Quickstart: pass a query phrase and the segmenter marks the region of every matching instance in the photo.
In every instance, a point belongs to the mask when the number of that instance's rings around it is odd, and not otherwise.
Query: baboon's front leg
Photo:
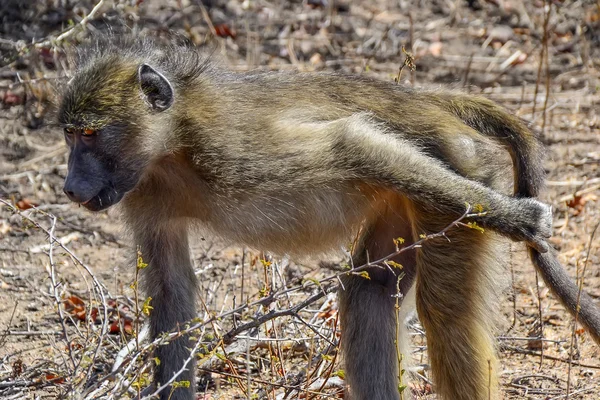
[[[136,232],[136,241],[140,247],[143,259],[148,265],[143,271],[143,282],[146,295],[152,298],[150,304],[153,308],[150,315],[151,337],[155,338],[164,332],[175,330],[178,326],[183,329],[185,323],[196,317],[195,306],[196,280],[189,254],[187,226],[182,223],[167,223],[155,229],[147,229]],[[157,347],[154,355],[159,359],[154,378],[155,387],[165,384],[178,372],[183,369],[185,361],[189,358],[191,346],[187,337],[182,337],[164,346]],[[195,386],[193,370],[194,365],[193,357],[179,376],[174,381],[189,381],[189,388],[179,388],[172,390],[169,386],[160,393],[160,400],[194,400]]]

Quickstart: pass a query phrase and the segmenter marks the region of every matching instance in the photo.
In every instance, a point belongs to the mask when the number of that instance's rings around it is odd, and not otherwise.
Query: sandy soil
[[[393,81],[405,58],[401,47],[412,48],[417,71],[403,70],[400,83],[422,87],[449,87],[482,94],[499,102],[538,127],[547,146],[548,187],[542,198],[554,207],[555,229],[552,241],[571,276],[585,276],[582,286],[600,305],[600,233],[591,238],[600,218],[600,5],[593,1],[554,1],[550,16],[547,66],[543,66],[537,99],[535,95],[543,38],[544,12],[543,1],[353,1],[205,1],[125,1],[104,3],[86,29],[78,29],[54,48],[40,42],[69,28],[69,21],[79,22],[94,6],[91,2],[55,1],[42,2],[6,0],[0,14],[0,200],[18,206],[18,211],[0,203],[0,399],[123,398],[137,393],[130,382],[142,382],[152,362],[146,355],[111,374],[118,352],[133,339],[145,317],[140,309],[144,299],[135,289],[135,256],[114,212],[92,214],[69,203],[62,193],[67,151],[52,115],[53,87],[63,83],[70,67],[66,54],[81,40],[109,29],[123,34],[158,35],[173,29],[206,49],[227,68],[235,70],[261,69],[342,70]],[[280,317],[236,336],[229,344],[220,347],[214,338],[270,310],[286,310],[320,292],[311,282],[336,273],[313,263],[299,263],[224,244],[198,234],[192,248],[201,290],[198,298],[199,318],[221,314],[283,288],[298,288],[265,307],[254,305],[200,327],[197,333],[204,345],[197,390],[201,399],[262,398],[343,398],[340,390],[343,371],[334,345],[339,335],[336,298],[332,293],[306,307],[295,317]],[[600,399],[600,348],[573,321],[541,281],[536,287],[536,276],[521,247],[514,245],[507,274],[511,282],[503,299],[498,334],[502,390],[506,399],[564,399],[569,386],[570,399]],[[420,374],[408,387],[417,398],[433,399],[422,330],[414,319],[410,324],[414,348],[412,369]],[[548,72],[550,93],[544,113],[545,76]],[[62,244],[49,241],[49,233]]]

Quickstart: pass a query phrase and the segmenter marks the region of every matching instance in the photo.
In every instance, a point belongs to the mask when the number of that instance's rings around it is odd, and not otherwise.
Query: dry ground
[[[554,206],[555,234],[552,241],[573,277],[585,271],[584,289],[600,302],[600,233],[592,240],[592,231],[600,221],[600,2],[556,0],[551,9],[548,33],[548,65],[539,70],[544,32],[544,2],[435,0],[393,1],[204,1],[104,1],[86,27],[69,32],[64,41],[42,43],[80,21],[96,3],[52,0],[43,2],[4,0],[0,9],[0,166],[0,200],[18,206],[18,211],[0,203],[0,399],[89,398],[123,398],[134,395],[152,364],[146,353],[133,360],[116,356],[130,340],[133,348],[143,348],[148,341],[134,342],[145,316],[142,311],[143,295],[135,290],[135,253],[119,230],[118,216],[110,213],[91,214],[69,203],[61,191],[66,168],[66,149],[48,111],[52,85],[60,86],[70,67],[64,54],[81,39],[107,30],[138,35],[160,35],[172,29],[209,50],[225,67],[236,70],[266,69],[341,70],[393,80],[405,58],[400,48],[413,49],[417,72],[402,71],[401,83],[418,86],[459,88],[491,97],[539,127],[548,150],[547,168],[549,185],[542,198]],[[343,371],[334,346],[339,336],[335,295],[329,294],[304,307],[294,307],[328,289],[335,279],[319,286],[314,283],[337,272],[309,263],[302,264],[235,247],[198,235],[193,250],[200,290],[196,336],[201,339],[198,393],[202,399],[259,398],[339,398]],[[502,365],[501,386],[506,399],[563,399],[569,386],[571,399],[600,399],[600,348],[579,328],[542,283],[537,286],[535,275],[521,248],[515,245],[507,273],[513,277],[502,302],[498,343]],[[413,368],[420,376],[408,385],[417,398],[433,399],[422,331],[413,319]],[[287,309],[288,315],[253,325],[252,318]],[[224,344],[217,339],[248,322],[252,328],[235,334]],[[243,307],[270,294],[278,293],[273,302]],[[544,110],[546,75],[549,79],[550,94]]]

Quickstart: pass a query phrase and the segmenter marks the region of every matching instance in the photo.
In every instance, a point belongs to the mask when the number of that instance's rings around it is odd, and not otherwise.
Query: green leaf
[[[486,232],[485,231],[485,229],[481,227],[475,222],[469,222],[465,225],[468,227],[472,229],[474,229],[482,233]]]
[[[142,255],[140,250],[138,250],[137,255],[136,269],[141,270],[147,267],[149,265],[143,261]]]
[[[331,375],[336,376],[342,379],[345,379],[345,371],[341,369],[336,371]]]
[[[189,388],[190,386],[190,381],[176,381],[172,383],[172,389],[183,388]]]
[[[394,243],[394,244],[399,245],[400,245],[405,243],[405,239],[401,237],[397,237],[399,238],[393,239]]]
[[[355,272],[355,274],[369,280],[371,279],[370,276],[367,271],[361,271],[359,272]]]
[[[150,313],[153,308],[154,307],[150,306],[150,302],[152,301],[152,297],[148,297],[144,302],[141,310],[144,315],[149,316],[150,316]]]

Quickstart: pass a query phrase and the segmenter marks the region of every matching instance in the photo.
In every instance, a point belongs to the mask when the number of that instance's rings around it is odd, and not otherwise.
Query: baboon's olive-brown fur
[[[354,266],[382,257],[394,251],[393,238],[404,237],[409,244],[422,234],[440,231],[464,212],[467,203],[485,211],[471,219],[486,231],[457,226],[444,237],[426,242],[423,247],[395,258],[403,266],[400,290],[404,295],[415,285],[417,313],[426,329],[432,371],[437,393],[447,400],[499,398],[493,328],[506,252],[501,236],[527,242],[535,265],[571,312],[576,309],[577,289],[547,246],[552,220],[549,208],[534,199],[543,183],[540,145],[522,121],[487,99],[453,92],[416,90],[364,77],[332,73],[229,73],[206,62],[196,49],[173,46],[159,46],[148,40],[117,44],[99,43],[84,49],[76,73],[63,92],[59,114],[71,151],[65,189],[68,196],[91,210],[100,210],[120,202],[126,223],[149,266],[144,270],[146,294],[152,297],[151,332],[155,336],[194,318],[195,279],[188,251],[188,227],[199,224],[232,242],[291,256],[317,255],[337,249],[360,231],[353,255]],[[397,271],[372,267],[369,279],[346,275],[340,295],[343,349],[350,397],[355,400],[398,400],[395,300]],[[155,382],[166,383],[181,368],[190,351],[186,337],[155,350],[161,362],[156,368]],[[600,316],[590,297],[582,296],[579,320],[600,340]],[[171,399],[193,399],[193,387],[176,389]],[[193,381],[193,371],[190,367],[176,379]],[[161,399],[168,399],[169,390],[164,390]]]

